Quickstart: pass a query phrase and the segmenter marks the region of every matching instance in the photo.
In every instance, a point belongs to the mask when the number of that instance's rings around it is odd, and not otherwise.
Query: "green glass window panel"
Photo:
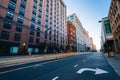
[[[105,20],[104,23],[106,33],[112,33],[110,25],[109,20]]]

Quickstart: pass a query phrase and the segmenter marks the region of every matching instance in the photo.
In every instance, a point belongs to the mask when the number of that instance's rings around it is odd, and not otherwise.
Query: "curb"
[[[120,75],[118,72],[111,63],[104,55],[104,54],[101,53],[102,55],[112,68],[116,73],[119,77]]]
[[[120,75],[116,69],[114,68],[114,64],[113,66],[111,62],[107,60],[110,65],[111,65],[114,70],[118,75],[119,77]]]

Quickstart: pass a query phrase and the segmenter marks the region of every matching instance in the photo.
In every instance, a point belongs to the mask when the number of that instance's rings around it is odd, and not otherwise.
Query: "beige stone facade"
[[[115,49],[115,51],[119,53],[120,51],[120,0],[112,0],[110,8],[108,17],[109,17],[111,27],[114,39]]]

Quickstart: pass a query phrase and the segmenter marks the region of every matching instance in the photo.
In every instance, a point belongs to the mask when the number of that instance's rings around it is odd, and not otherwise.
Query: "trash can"
[[[115,55],[116,54],[112,51],[111,50],[108,54],[109,57],[114,57]]]

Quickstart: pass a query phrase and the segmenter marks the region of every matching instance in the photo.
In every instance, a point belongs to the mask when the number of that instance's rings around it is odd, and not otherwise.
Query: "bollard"
[[[31,52],[29,52],[29,56],[31,56]]]

